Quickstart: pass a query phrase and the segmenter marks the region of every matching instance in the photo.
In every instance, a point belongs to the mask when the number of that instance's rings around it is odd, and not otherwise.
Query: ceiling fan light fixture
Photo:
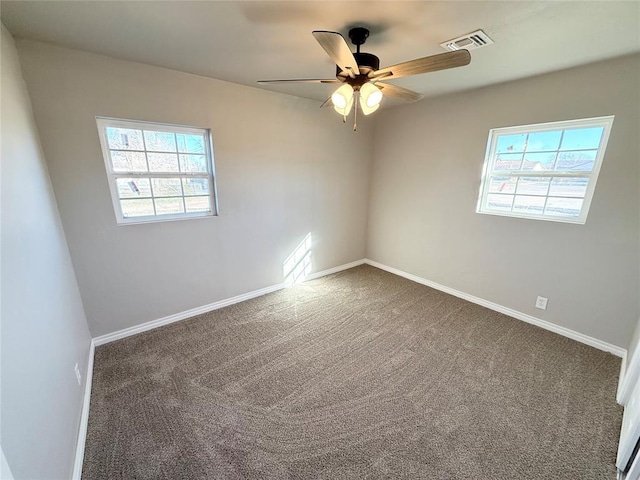
[[[353,95],[354,91],[350,84],[345,84],[340,87],[332,94],[331,99],[334,106],[336,110],[341,109],[338,111],[345,109],[349,106],[349,111],[351,107],[348,105],[353,102]]]
[[[337,106],[334,105],[334,110],[338,113],[344,117],[348,116],[351,110],[354,103],[354,97],[352,97],[349,101],[345,107],[341,108]]]
[[[333,109],[341,115],[346,118],[347,114],[348,116],[350,111],[353,106],[353,102],[355,98],[356,97],[351,97],[348,103],[343,107],[342,108],[335,105],[334,104]]]
[[[372,83],[368,82],[361,86],[360,93],[362,102],[361,103],[364,114],[369,114],[363,110],[365,110],[365,106],[372,110],[368,111],[371,113],[377,109],[373,107],[378,107],[383,97],[382,91]]]
[[[360,105],[362,111],[364,115],[369,115],[374,112],[380,107],[380,103],[377,104],[372,107],[370,107],[365,103],[367,102],[361,102]]]

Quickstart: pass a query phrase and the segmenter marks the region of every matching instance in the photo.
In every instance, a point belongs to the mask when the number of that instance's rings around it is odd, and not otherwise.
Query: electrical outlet
[[[539,309],[546,310],[548,301],[548,298],[538,296],[535,304],[535,307]]]
[[[74,369],[78,384],[81,385],[81,374],[77,363],[76,362]]]

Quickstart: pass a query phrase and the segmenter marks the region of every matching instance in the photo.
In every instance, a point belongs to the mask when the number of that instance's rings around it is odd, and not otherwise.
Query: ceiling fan
[[[369,36],[369,30],[363,27],[356,27],[349,30],[349,37],[356,48],[356,52],[352,52],[344,38],[340,33],[328,31],[313,31],[313,36],[336,64],[336,79],[308,79],[262,80],[258,84],[289,83],[343,84],[320,107],[333,105],[336,111],[343,116],[344,122],[355,102],[354,131],[357,127],[356,122],[358,104],[365,115],[369,115],[378,109],[384,95],[411,102],[422,99],[422,95],[411,90],[382,81],[462,66],[469,65],[471,58],[468,50],[462,50],[434,55],[412,60],[381,69],[379,58],[373,54],[360,52],[360,48]]]

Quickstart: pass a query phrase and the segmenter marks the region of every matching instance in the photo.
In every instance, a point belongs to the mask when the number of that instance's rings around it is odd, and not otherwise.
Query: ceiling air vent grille
[[[444,48],[448,50],[455,51],[463,49],[471,50],[483,47],[494,43],[492,39],[485,33],[481,29],[476,31],[439,44]]]

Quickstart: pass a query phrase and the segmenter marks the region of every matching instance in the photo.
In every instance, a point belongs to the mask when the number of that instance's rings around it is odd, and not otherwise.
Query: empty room
[[[1,171],[0,478],[4,480],[84,479],[432,479],[437,480],[640,479],[640,11],[639,1],[1,1],[0,116]]]

